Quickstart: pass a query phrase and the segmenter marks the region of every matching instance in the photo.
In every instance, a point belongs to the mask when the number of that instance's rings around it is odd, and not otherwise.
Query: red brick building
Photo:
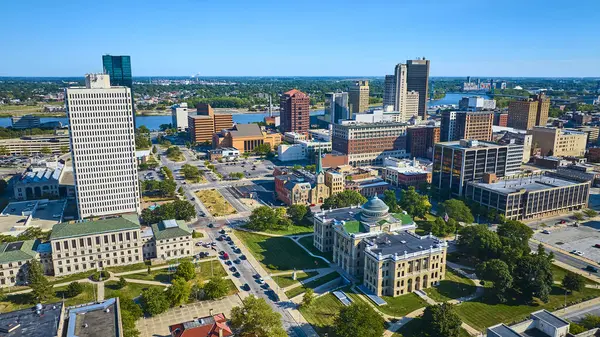
[[[494,125],[503,127],[507,127],[508,125],[508,114],[506,113],[495,113],[494,118]]]
[[[440,128],[433,126],[422,126],[420,127],[411,127],[407,128],[407,152],[409,152],[412,157],[419,157],[433,159],[433,148],[435,143],[440,142]]]
[[[595,163],[596,163],[600,162],[600,147],[595,147],[593,148],[589,148],[588,150],[587,157],[588,161]]]
[[[283,93],[280,100],[280,120],[282,132],[290,132],[307,133],[309,128],[310,120],[309,112],[310,104],[310,99],[308,95],[296,89]]]

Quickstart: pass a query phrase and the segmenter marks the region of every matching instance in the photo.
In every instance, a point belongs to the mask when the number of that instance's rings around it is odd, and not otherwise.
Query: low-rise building
[[[387,166],[383,168],[382,174],[382,178],[391,185],[398,187],[419,186],[423,184],[430,184],[432,180],[432,176],[431,167],[418,163],[415,159],[415,161],[402,167],[394,166]]]
[[[74,197],[75,193],[75,189],[73,184],[67,184],[61,185],[61,179],[70,173],[72,176],[72,166],[67,168],[63,162],[45,162],[40,164],[33,164],[20,175],[13,179],[13,190],[15,199],[20,200],[29,200],[47,198],[65,198]]]
[[[11,119],[11,125],[13,129],[24,129],[39,128],[41,124],[40,121],[40,117],[32,115],[24,115],[22,116],[12,116]]]
[[[24,309],[0,313],[0,330],[3,337],[51,337],[74,336],[65,334],[65,326],[64,322],[65,316],[65,309],[64,302],[54,302],[56,303],[39,304]],[[82,337],[87,337],[85,336],[78,335]]]
[[[374,196],[381,195],[389,188],[390,184],[379,177],[374,177],[372,178],[363,179],[357,180],[346,180],[345,189],[349,190],[353,190],[358,192],[365,197],[369,198]]]
[[[233,127],[214,134],[212,138],[214,148],[221,147],[232,147],[238,149],[241,155],[246,152],[252,152],[258,146],[264,144],[269,144],[272,150],[281,144],[281,134],[263,130],[256,124],[238,124]]]
[[[50,231],[54,226],[62,221],[64,212],[67,202],[64,200],[55,200],[42,199],[38,200],[10,202],[0,213],[0,234],[7,235],[17,236],[29,228],[34,227],[39,228],[43,231]]]
[[[119,297],[115,297],[97,303],[93,303],[69,308],[66,314],[66,337],[123,337],[123,331],[120,306]]]
[[[331,187],[326,185],[326,175],[322,167],[320,155],[317,160],[316,171],[314,174],[304,170],[298,170],[276,167],[273,174],[274,177],[276,198],[289,206],[297,204],[304,205],[311,205],[322,204],[327,197],[331,196]],[[337,190],[337,179],[330,179],[330,183],[336,183]]]
[[[24,136],[20,138],[4,139],[0,139],[0,147],[6,149],[7,154],[14,155],[27,155],[25,156],[40,154],[49,150],[52,154],[59,155],[70,151],[69,134],[56,134],[54,135]]]
[[[587,144],[588,146],[597,144],[599,139],[600,133],[600,128],[598,127],[586,126],[581,126],[574,129],[583,132],[587,134]]]
[[[165,260],[188,257],[192,256],[193,254],[192,232],[185,223],[184,221],[178,220],[164,220],[157,224],[154,224],[150,227],[152,228],[154,244],[153,243],[154,250],[153,257]]]
[[[465,197],[478,203],[483,206],[495,211],[507,219],[514,220],[524,220],[548,217],[585,208],[588,204],[591,182],[570,180],[553,175],[542,173],[525,177],[498,179],[492,174],[486,174],[481,182],[473,181],[469,182],[466,187]]]
[[[50,238],[52,249],[52,262],[55,276],[62,276],[102,268],[135,264],[143,261],[141,230],[137,214],[127,214],[120,216],[67,222],[54,225]]]
[[[235,336],[224,314],[219,314],[198,318],[191,321],[170,325],[169,330],[172,337],[226,337]]]
[[[308,159],[312,159],[316,153],[320,151],[325,152],[330,152],[332,148],[331,142],[312,141],[302,140],[298,140],[295,144],[291,145],[287,145],[283,144],[279,145],[277,149],[278,153],[278,159],[283,162],[292,161],[304,160]]]
[[[570,335],[569,332],[570,323],[565,320],[546,310],[540,310],[530,314],[531,318],[511,326],[508,326],[502,323],[487,328],[487,337],[528,337],[532,336],[543,337],[564,337]],[[594,332],[589,334],[585,334],[584,336],[595,336]]]
[[[337,209],[314,213],[314,247],[323,252],[333,251],[333,261],[347,273],[363,281],[367,290],[378,296],[397,296],[417,290],[428,288],[444,278],[447,243],[433,236],[419,236],[410,231],[416,227],[410,216],[401,213],[397,214],[390,213],[386,204],[375,196],[362,206]]]
[[[589,161],[595,163],[599,163],[600,161],[600,147],[592,147],[588,149],[587,156],[586,156]]]
[[[28,262],[38,258],[37,248],[40,243],[40,240],[29,240],[25,241],[21,241],[5,243],[0,243],[0,288],[9,287],[26,284],[27,280],[28,266]]]
[[[331,142],[331,133],[329,129],[309,129],[308,132],[309,136],[315,141],[327,142]]]
[[[238,149],[230,147],[222,147],[224,148],[219,148],[210,150],[208,151],[209,155],[209,159],[212,161],[216,160],[220,160],[222,159],[226,161],[230,161],[234,160],[238,158],[240,154],[240,152]]]
[[[530,131],[533,136],[532,140],[541,150],[543,155],[562,157],[560,156],[568,156],[581,157],[585,155],[588,135],[584,132],[572,130],[549,127],[536,126]]]
[[[307,140],[309,136],[303,133],[295,132],[285,132],[284,135],[283,140],[289,143],[294,144],[301,140]]]

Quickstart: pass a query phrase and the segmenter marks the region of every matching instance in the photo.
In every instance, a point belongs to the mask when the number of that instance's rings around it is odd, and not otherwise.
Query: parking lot
[[[593,261],[600,262],[600,248],[596,248],[593,246],[600,243],[600,221],[588,221],[590,222],[583,223],[578,227],[567,227],[549,228],[548,231],[551,234],[545,234],[541,232],[534,234],[534,239],[551,245],[558,248],[569,252],[574,250],[582,252],[584,257]]]
[[[221,163],[214,164],[219,172],[225,177],[229,176],[230,173],[243,173],[246,178],[252,178],[263,177],[272,175],[274,166],[273,163],[268,160],[256,160],[249,159],[245,160],[238,160],[237,162]]]

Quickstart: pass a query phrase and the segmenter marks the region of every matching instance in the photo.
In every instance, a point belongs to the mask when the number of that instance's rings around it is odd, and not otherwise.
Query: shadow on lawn
[[[263,256],[262,263],[270,269],[275,270],[291,270],[295,268],[298,270],[304,269],[323,268],[327,267],[324,261],[313,258],[309,255],[300,247],[289,239],[280,237],[270,237],[262,241],[256,243],[263,250],[261,253]]]

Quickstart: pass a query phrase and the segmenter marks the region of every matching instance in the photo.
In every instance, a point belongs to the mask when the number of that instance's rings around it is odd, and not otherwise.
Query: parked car
[[[235,259],[233,262],[236,264],[240,264],[241,262],[241,260],[239,259]]]
[[[543,230],[542,233],[545,234],[550,234],[550,231],[546,230]]]
[[[598,243],[593,246],[596,248],[600,248],[600,243]]]
[[[228,260],[229,259],[229,255],[226,253],[223,254],[223,259]]]
[[[246,282],[241,288],[246,291],[250,291],[250,287]]]

